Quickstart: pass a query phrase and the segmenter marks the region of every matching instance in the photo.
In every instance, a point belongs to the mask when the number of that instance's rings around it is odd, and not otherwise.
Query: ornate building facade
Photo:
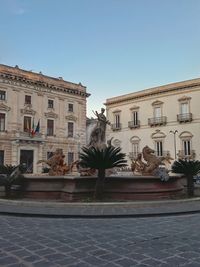
[[[129,159],[134,159],[146,144],[154,149],[157,156],[164,156],[170,154],[172,158],[176,159],[181,158],[192,159],[196,159],[200,160],[200,144],[199,140],[200,132],[200,108],[199,104],[200,94],[200,78],[166,85],[108,99],[105,104],[107,108],[107,117],[111,123],[111,127],[107,127],[107,139],[113,138],[112,143],[116,146],[121,146],[123,151],[127,153]]]
[[[11,165],[24,164],[28,172],[38,173],[42,172],[42,166],[37,164],[37,160],[46,159],[58,148],[62,148],[65,156],[65,160],[68,164],[77,159],[80,147],[86,143],[86,99],[89,95],[86,91],[86,87],[81,84],[77,84],[65,81],[61,77],[55,78],[46,76],[41,73],[37,74],[30,71],[21,70],[18,66],[13,67],[0,65],[0,164],[13,164]]]

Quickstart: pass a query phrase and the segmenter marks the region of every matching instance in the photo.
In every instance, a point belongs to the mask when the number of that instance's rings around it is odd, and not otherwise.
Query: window
[[[121,115],[117,114],[115,116],[115,124],[116,128],[120,128],[120,116]]]
[[[68,106],[68,110],[69,112],[73,112],[74,111],[74,107],[73,104],[69,103]]]
[[[25,104],[31,104],[31,96],[29,95],[25,95]]]
[[[1,90],[0,91],[0,100],[5,100],[6,96],[6,92]]]
[[[49,136],[53,136],[54,134],[54,120],[52,120],[48,119],[47,122],[47,135]]]
[[[189,112],[189,107],[188,103],[181,103],[181,108],[180,106],[181,110],[181,114],[188,114]]]
[[[188,156],[191,155],[191,141],[189,140],[183,140],[182,143],[183,150],[184,156]]]
[[[74,152],[68,152],[68,165],[72,163],[73,161],[74,163]]]
[[[48,108],[53,108],[54,106],[54,101],[49,99],[48,102]]]
[[[160,118],[162,116],[161,113],[161,107],[157,107],[159,106],[155,107],[154,108],[154,117],[156,118]]]
[[[139,151],[139,143],[132,143],[132,158],[137,158]]]
[[[0,165],[4,165],[4,150],[0,150]]]
[[[138,111],[135,111],[132,113],[133,117],[133,125],[138,125]]]
[[[163,142],[161,141],[157,141],[156,140],[155,145],[156,156],[161,157],[159,156],[163,156]]]
[[[4,113],[0,113],[0,130],[1,132],[5,131],[5,114]]]
[[[68,122],[68,137],[73,137],[74,133],[74,126],[73,122]]]
[[[27,116],[24,116],[24,132],[30,132],[31,130],[31,117]]]

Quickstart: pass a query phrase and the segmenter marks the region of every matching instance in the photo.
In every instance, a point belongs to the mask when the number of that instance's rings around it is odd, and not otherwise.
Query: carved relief
[[[2,103],[0,103],[0,110],[4,111],[8,111],[7,112],[11,110],[11,108],[6,105]]]
[[[72,121],[77,121],[77,117],[73,115],[68,115],[64,117],[66,118],[65,119]]]
[[[180,102],[188,101],[192,98],[187,96],[183,96],[177,100]]]
[[[50,118],[56,118],[54,119],[58,118],[58,115],[52,111],[44,113],[45,115],[45,117]]]
[[[25,106],[25,108],[20,110],[21,112],[21,114],[26,114],[33,115],[37,114],[35,113],[37,112],[32,109],[32,105],[30,104],[29,104]]]
[[[162,103],[164,102],[157,100],[153,102],[152,105],[153,106],[160,105],[164,104]]]

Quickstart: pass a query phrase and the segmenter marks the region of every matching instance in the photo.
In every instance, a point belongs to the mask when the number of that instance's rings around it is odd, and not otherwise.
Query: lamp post
[[[175,159],[176,161],[176,134],[179,132],[177,130],[173,131],[172,130],[168,133],[172,133],[174,136],[174,147]]]

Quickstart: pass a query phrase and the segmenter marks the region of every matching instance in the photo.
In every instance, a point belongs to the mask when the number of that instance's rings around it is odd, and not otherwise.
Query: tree
[[[88,148],[83,146],[82,151],[84,151],[80,153],[80,165],[83,167],[94,169],[98,170],[98,174],[97,181],[95,187],[94,198],[99,199],[101,199],[103,195],[104,184],[105,178],[105,173],[106,169],[108,169],[116,167],[122,167],[127,166],[127,160],[125,160],[125,158],[126,154],[120,152],[121,148],[118,147],[116,148],[112,146],[106,146],[103,148],[93,147],[93,146]]]
[[[180,173],[185,175],[187,180],[187,192],[189,197],[195,196],[194,195],[194,176],[200,173],[200,161],[196,160],[197,161],[191,160],[183,160],[179,159],[179,160],[174,162],[172,166],[172,172],[176,173]]]

